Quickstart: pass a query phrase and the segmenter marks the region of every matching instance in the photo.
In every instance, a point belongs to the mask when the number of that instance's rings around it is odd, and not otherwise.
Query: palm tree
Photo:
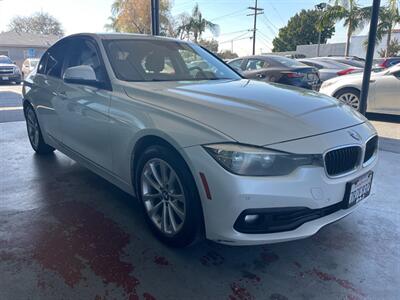
[[[325,13],[323,18],[324,22],[344,20],[344,26],[347,27],[347,35],[345,51],[345,55],[348,56],[349,55],[350,41],[352,35],[359,29],[366,25],[370,19],[371,13],[371,7],[360,7],[356,0],[331,0],[332,6],[329,6]]]
[[[400,23],[400,17],[399,12],[398,5],[396,0],[389,0],[386,6],[381,9],[380,12],[379,21],[377,31],[377,41],[381,41],[384,35],[387,34],[386,48],[385,57],[388,57],[388,54],[391,43],[391,37],[392,31],[395,26]]]
[[[218,34],[219,30],[219,26],[211,21],[204,19],[197,3],[193,9],[192,13],[185,23],[178,27],[178,31],[182,33],[186,33],[187,38],[189,38],[189,34],[193,32],[193,38],[195,43],[198,43],[198,41],[205,30],[208,29],[214,34]]]

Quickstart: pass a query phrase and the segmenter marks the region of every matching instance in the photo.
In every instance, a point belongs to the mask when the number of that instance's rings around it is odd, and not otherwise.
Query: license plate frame
[[[360,202],[366,198],[370,195],[373,179],[374,173],[371,171],[347,183],[346,187],[345,196],[345,208],[349,208]]]

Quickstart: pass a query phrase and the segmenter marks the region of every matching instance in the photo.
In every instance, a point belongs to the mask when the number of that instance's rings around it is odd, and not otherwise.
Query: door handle
[[[373,83],[377,80],[371,80],[368,82]]]
[[[262,78],[260,79],[265,78],[265,75],[261,73],[260,73],[256,75],[257,77],[258,78]]]

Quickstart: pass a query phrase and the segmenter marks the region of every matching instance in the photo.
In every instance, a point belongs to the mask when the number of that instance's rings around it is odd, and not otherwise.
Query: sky
[[[62,24],[66,34],[81,32],[105,32],[104,26],[110,14],[110,10],[113,0],[70,0],[66,1],[56,0],[0,0],[0,31],[7,31],[7,26],[12,18],[16,16],[27,16],[38,11],[47,12],[59,20]],[[190,13],[194,5],[198,3],[204,17],[220,26],[220,35],[213,38],[218,40],[220,44],[219,48],[232,50],[240,55],[251,55],[252,41],[249,37],[252,35],[253,16],[245,16],[251,12],[246,8],[254,5],[254,0],[173,0],[172,15],[177,15],[184,12]],[[290,17],[294,15],[302,9],[311,9],[322,0],[258,0],[258,6],[264,9],[264,14],[258,17],[256,53],[270,52],[272,48],[272,40],[277,34],[279,29],[285,25]],[[336,27],[336,33],[329,42],[344,42],[346,32],[340,22]],[[373,0],[359,0],[360,5],[371,5]],[[212,38],[213,36],[210,32],[206,32],[202,38]],[[363,34],[368,30],[364,29],[359,34]]]

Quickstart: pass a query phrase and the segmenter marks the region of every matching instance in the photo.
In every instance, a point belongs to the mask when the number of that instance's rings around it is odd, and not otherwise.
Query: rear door
[[[58,142],[62,142],[62,136],[60,122],[60,99],[57,92],[59,87],[62,82],[61,77],[61,71],[64,60],[64,58],[68,45],[68,40],[65,39],[52,46],[43,56],[38,67],[36,76],[32,76],[32,86],[30,92],[31,98],[34,99],[33,103],[36,109],[41,128],[47,136]]]
[[[59,94],[62,99],[62,111],[61,120],[63,136],[63,143],[69,148],[89,160],[93,163],[106,169],[111,170],[112,159],[109,135],[109,109],[111,96],[111,92],[109,89],[80,84],[67,83],[63,82],[59,88]],[[96,41],[88,37],[76,37],[71,39],[69,50],[63,68],[63,73],[68,68],[83,65],[90,65],[94,70],[96,75],[96,79],[102,82],[109,82],[108,76]]]
[[[250,58],[246,60],[244,67],[244,73],[246,77],[246,78],[258,80],[271,81],[275,81],[276,76],[272,78],[271,79],[272,72],[268,69],[269,65],[269,64],[265,59],[255,58]]]

